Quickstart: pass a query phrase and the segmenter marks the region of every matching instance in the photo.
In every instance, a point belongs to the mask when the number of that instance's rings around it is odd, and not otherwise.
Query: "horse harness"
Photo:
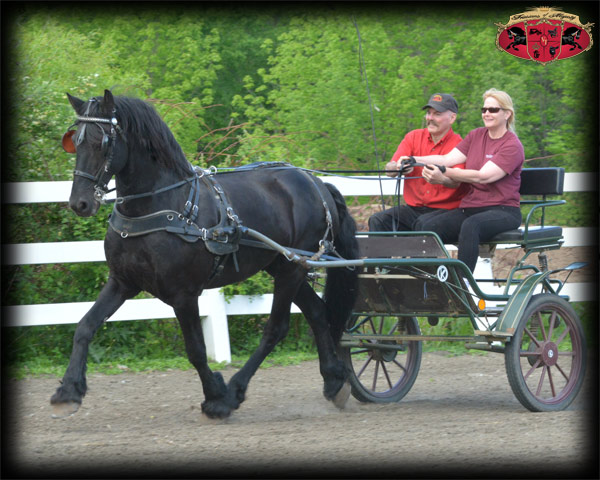
[[[114,231],[120,234],[122,238],[136,237],[158,231],[164,231],[175,234],[185,241],[192,243],[203,240],[208,251],[215,255],[215,263],[211,279],[222,271],[228,256],[232,255],[236,271],[240,271],[236,254],[240,244],[252,247],[270,249],[271,247],[261,242],[242,238],[245,230],[229,199],[224,190],[215,178],[216,168],[205,170],[196,167],[194,170],[196,174],[191,182],[192,186],[183,211],[164,210],[140,217],[128,217],[119,212],[118,205],[135,196],[117,198],[109,219],[109,224]],[[219,223],[211,228],[199,227],[195,222],[199,209],[198,204],[201,179],[210,192],[211,191],[219,209]],[[333,240],[333,223],[330,210],[320,190],[315,184],[324,208],[327,227],[323,237],[319,243],[319,250],[309,259],[317,260],[327,253],[334,251]],[[242,167],[240,169],[260,168],[260,166]],[[307,173],[301,170],[303,174],[312,179]],[[282,168],[295,168],[288,165]],[[309,252],[301,252],[304,256]]]
[[[115,205],[109,219],[109,224],[122,238],[135,237],[162,230],[176,234],[185,241],[192,243],[202,239],[211,253],[222,255],[237,251],[241,232],[239,228],[242,223],[234,211],[228,198],[220,184],[212,177],[213,170],[207,171],[196,169],[194,177],[185,181],[191,183],[189,195],[182,212],[171,210],[162,210],[148,215],[137,217],[128,217],[119,212],[118,205],[131,197],[118,197],[115,201]],[[200,227],[196,224],[199,208],[198,203],[200,195],[200,179],[213,194],[219,209],[219,223],[211,228]]]
[[[205,170],[189,165],[193,175],[181,181],[154,191],[109,199],[105,199],[108,192],[108,183],[114,174],[119,172],[113,170],[114,147],[118,133],[125,142],[125,136],[117,121],[115,109],[111,118],[92,117],[88,116],[91,104],[97,99],[91,99],[83,116],[77,116],[77,120],[84,123],[74,141],[70,138],[77,132],[71,129],[63,136],[63,147],[70,153],[75,153],[66,147],[64,143],[73,142],[75,146],[81,144],[84,138],[87,123],[95,123],[103,132],[101,148],[106,160],[95,175],[75,169],[74,175],[83,177],[94,182],[94,196],[101,204],[114,203],[113,210],[109,217],[109,226],[124,239],[136,237],[159,231],[164,231],[175,234],[186,242],[193,243],[202,239],[208,251],[215,255],[213,270],[209,278],[212,279],[223,271],[226,259],[232,254],[236,271],[240,271],[236,254],[240,244],[260,248],[273,249],[262,242],[242,238],[245,229],[223,189],[214,177],[217,171],[215,167]],[[151,196],[186,185],[191,184],[190,192],[181,212],[173,210],[163,210],[139,217],[124,216],[117,207],[129,200]],[[198,216],[201,180],[213,195],[219,209],[219,222],[214,226],[209,228],[199,227],[196,222]],[[312,180],[321,199],[325,212],[326,230],[319,244],[319,251],[312,255],[311,260],[317,260],[326,253],[335,252],[333,244],[333,222],[329,207],[313,178],[301,169],[297,169]],[[261,168],[296,168],[291,165],[281,162],[260,162],[235,169],[240,171]],[[100,123],[110,123],[110,136],[105,132]]]

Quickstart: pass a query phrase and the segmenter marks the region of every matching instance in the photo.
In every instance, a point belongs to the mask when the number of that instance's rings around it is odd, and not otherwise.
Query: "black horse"
[[[249,381],[264,359],[287,334],[292,301],[301,309],[314,333],[324,384],[324,396],[342,408],[349,396],[348,373],[336,354],[337,344],[353,307],[358,275],[350,268],[329,268],[323,299],[307,283],[307,266],[257,241],[244,238],[248,231],[258,232],[269,240],[301,252],[322,252],[319,245],[328,245],[340,256],[347,259],[357,258],[356,226],[338,190],[301,170],[284,164],[261,168],[245,168],[221,174],[192,168],[169,129],[152,107],[139,99],[115,96],[107,89],[103,95],[86,101],[67,95],[77,115],[76,129],[66,133],[62,143],[67,151],[77,153],[75,174],[69,205],[77,215],[85,217],[96,213],[107,190],[108,180],[115,175],[117,198],[105,239],[105,254],[110,271],[108,280],[90,311],[81,319],[76,330],[70,362],[61,383],[51,400],[56,417],[76,413],[87,390],[85,373],[89,343],[98,329],[125,301],[144,290],[173,307],[183,333],[187,356],[199,373],[205,397],[201,410],[211,418],[225,418],[243,402]],[[246,363],[226,385],[220,373],[213,373],[208,366],[197,299],[204,288],[213,288],[241,281],[262,270],[274,276],[274,294],[272,310],[259,346]]]
[[[583,47],[576,42],[580,37],[582,30],[577,28],[573,26],[566,29],[565,30],[562,35],[561,42],[562,45],[571,45],[570,51],[574,50],[578,47],[581,51]]]
[[[525,31],[519,27],[514,27],[514,26],[507,30],[508,38],[513,41],[507,45],[506,49],[507,51],[511,48],[516,51],[519,51],[518,46],[527,44],[527,37]]]

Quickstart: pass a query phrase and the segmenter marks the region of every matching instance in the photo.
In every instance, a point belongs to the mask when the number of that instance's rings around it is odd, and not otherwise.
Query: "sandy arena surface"
[[[448,356],[443,353],[424,353],[419,377],[411,391],[399,404],[365,404],[351,398],[342,412],[324,399],[317,361],[259,370],[251,382],[246,401],[228,420],[209,420],[201,412],[202,393],[200,382],[194,370],[111,375],[93,374],[88,379],[89,391],[78,414],[64,419],[52,419],[49,398],[59,384],[57,378],[33,378],[5,382],[3,414],[3,478],[20,477],[213,477],[382,477],[435,477],[570,478],[598,477],[597,434],[597,395],[594,372],[588,371],[583,391],[566,411],[554,413],[531,413],[515,399],[507,380],[502,354]],[[227,380],[236,370],[228,368],[223,373]]]

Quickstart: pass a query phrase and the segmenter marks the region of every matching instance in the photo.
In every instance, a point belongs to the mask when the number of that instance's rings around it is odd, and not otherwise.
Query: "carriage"
[[[416,379],[420,365],[423,341],[462,341],[466,348],[504,354],[508,381],[517,399],[530,411],[553,411],[565,409],[573,400],[581,388],[586,366],[586,348],[581,322],[562,290],[571,272],[586,265],[578,262],[557,270],[550,270],[546,251],[560,249],[563,242],[562,227],[545,225],[545,208],[565,204],[565,200],[548,200],[547,195],[561,195],[563,190],[564,168],[527,168],[522,171],[521,204],[532,206],[521,229],[498,234],[489,244],[480,246],[480,254],[492,254],[498,245],[507,244],[522,249],[522,255],[505,278],[475,278],[463,262],[453,259],[437,235],[431,232],[368,233],[359,236],[360,251],[365,263],[359,275],[359,293],[352,318],[341,339],[342,356],[351,373],[352,394],[361,401],[380,402],[397,402],[408,393]],[[431,324],[455,321],[466,317],[473,327],[473,335],[421,335],[419,321],[427,321]],[[559,272],[567,272],[564,280],[552,277]],[[538,254],[538,266],[530,262],[530,257]]]
[[[246,166],[224,175],[192,166],[155,110],[137,98],[115,97],[106,89],[104,96],[85,101],[68,95],[78,121],[62,138],[65,151],[77,154],[69,206],[80,216],[92,216],[106,201],[109,180],[115,176],[117,192],[105,239],[105,253],[110,272],[108,281],[76,329],[69,366],[51,401],[57,418],[76,413],[88,388],[85,373],[89,345],[100,326],[128,299],[145,290],[173,307],[182,330],[188,358],[199,374],[205,397],[201,411],[211,418],[226,418],[243,403],[248,384],[264,359],[287,333],[292,302],[300,308],[314,333],[326,398],[343,408],[351,391],[360,401],[397,402],[411,389],[419,370],[423,340],[449,340],[465,342],[468,348],[504,353],[509,382],[517,398],[532,411],[564,410],[580,391],[585,370],[585,342],[580,320],[561,292],[564,282],[552,277],[545,252],[562,246],[562,228],[544,225],[544,210],[565,200],[546,200],[545,196],[562,194],[564,169],[523,169],[521,194],[543,197],[525,202],[533,204],[522,229],[501,234],[488,246],[488,252],[501,243],[516,244],[526,252],[506,278],[491,280],[505,285],[503,292],[485,293],[464,263],[451,257],[439,238],[431,232],[356,234],[356,227],[338,190],[304,170],[279,162]],[[220,373],[209,369],[197,300],[203,290],[241,281],[264,269],[274,278],[273,306],[259,346],[242,368],[226,383]],[[475,334],[449,337],[420,334],[419,319],[450,321],[469,318]],[[311,287],[310,280],[326,276],[323,299]],[[533,252],[539,255],[540,267],[526,263]],[[576,263],[560,270],[570,273],[584,264]],[[532,224],[541,212],[541,226]]]

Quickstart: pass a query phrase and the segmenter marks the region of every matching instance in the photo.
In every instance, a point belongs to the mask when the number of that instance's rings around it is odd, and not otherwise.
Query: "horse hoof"
[[[64,418],[70,416],[74,414],[79,410],[80,404],[76,402],[66,402],[62,403],[57,403],[52,405],[53,412],[51,416],[53,418]]]
[[[349,382],[345,382],[344,384],[338,392],[333,399],[333,402],[336,407],[340,409],[344,409],[350,395],[351,391],[351,387]]]
[[[231,409],[225,405],[221,402],[213,401],[206,401],[201,404],[202,411],[208,418],[215,419],[224,419],[229,417],[231,413]]]

